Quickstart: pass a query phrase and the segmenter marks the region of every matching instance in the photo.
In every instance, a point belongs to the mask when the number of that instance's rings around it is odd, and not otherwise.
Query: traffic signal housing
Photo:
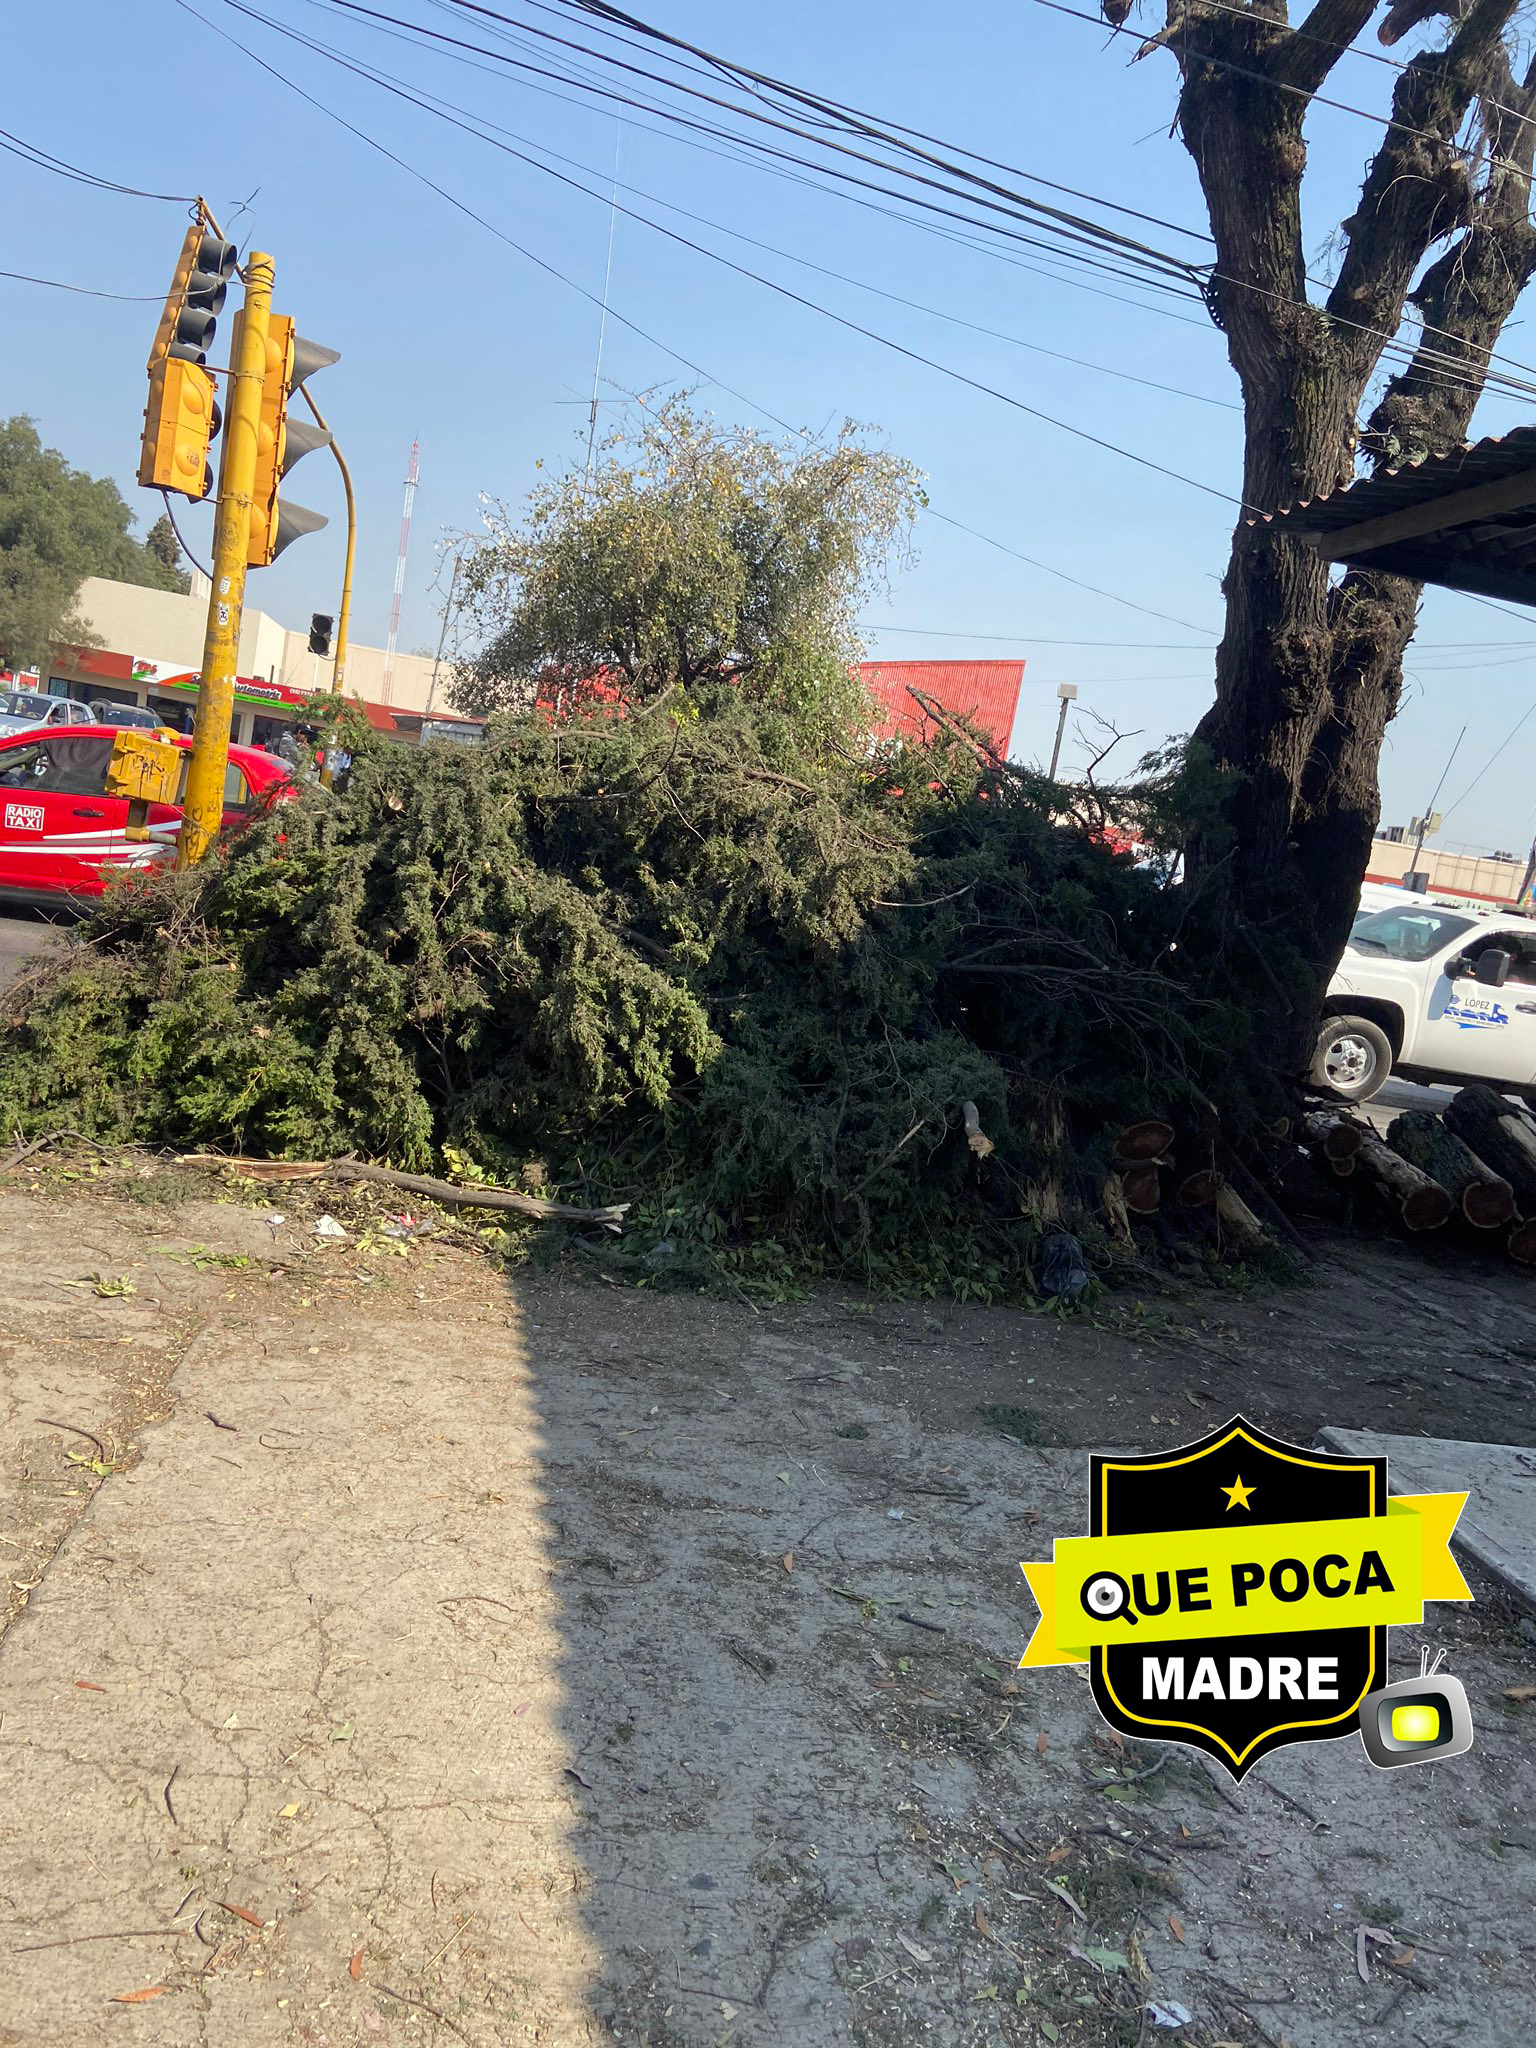
[[[312,616],[308,642],[309,652],[320,657],[330,656],[334,617],[316,612]]]
[[[176,491],[194,501],[207,497],[214,483],[208,451],[222,424],[212,375],[204,365],[237,260],[236,246],[211,233],[200,220],[187,231],[147,364],[149,389],[144,418],[138,479],[142,486]]]
[[[270,317],[247,566],[267,567],[292,540],[327,525],[325,516],[281,498],[281,481],[300,458],[331,441],[329,432],[312,422],[287,418],[292,398],[311,374],[338,361],[340,354],[297,335],[290,317],[274,314]]]

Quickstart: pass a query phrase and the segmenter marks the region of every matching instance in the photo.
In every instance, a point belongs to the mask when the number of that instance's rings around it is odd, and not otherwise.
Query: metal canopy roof
[[[1536,606],[1536,427],[1522,427],[1503,436],[1432,455],[1345,486],[1321,498],[1296,504],[1250,524],[1269,524],[1308,540],[1325,559]]]

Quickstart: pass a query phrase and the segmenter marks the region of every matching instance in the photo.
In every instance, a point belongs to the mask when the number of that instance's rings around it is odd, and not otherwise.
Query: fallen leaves
[[[794,1560],[793,1553],[785,1553],[781,1560],[783,1568],[786,1573],[792,1573],[794,1568]]]
[[[114,1995],[108,2002],[127,2004],[136,2004],[146,2002],[168,1994],[170,1987],[163,1985],[157,1985],[138,1989],[122,1994]]]
[[[1035,1747],[1039,1756],[1044,1757],[1049,1749],[1049,1739],[1047,1733],[1043,1729],[1038,1732]]]
[[[931,1952],[898,1931],[896,1938],[912,1959],[920,1964],[930,1964],[933,1960]]]
[[[1175,1940],[1181,1945],[1186,1943],[1186,1929],[1177,1912],[1170,1912],[1168,1919],[1169,1929]]]
[[[1390,1931],[1361,1924],[1355,1931],[1355,1956],[1357,1972],[1362,1982],[1369,1984],[1371,1980],[1369,1956],[1370,1947],[1373,1943],[1397,1947],[1395,1935]]]
[[[361,1979],[364,1949],[361,1945],[353,1954],[348,1964],[348,1974],[355,1983]]]
[[[264,1927],[265,1923],[261,1915],[251,1910],[229,1902],[215,1901],[221,1910],[228,1912],[246,1923],[258,1929]]]
[[[86,1681],[74,1681],[75,1688],[100,1693],[105,1693],[107,1689],[100,1685]]]
[[[1068,1906],[1075,1916],[1086,1923],[1087,1917],[1086,1911],[1065,1887],[1049,1879],[1041,1879],[1046,1889]]]

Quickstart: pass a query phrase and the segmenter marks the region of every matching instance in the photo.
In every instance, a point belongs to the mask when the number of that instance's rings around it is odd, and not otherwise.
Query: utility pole
[[[1060,701],[1060,706],[1048,777],[1050,781],[1055,781],[1070,703],[1078,697],[1078,685],[1063,683],[1057,686],[1057,695]]]
[[[218,833],[222,819],[245,583],[250,546],[274,269],[272,256],[252,251],[246,264],[243,315],[237,327],[235,359],[230,373],[214,535],[212,575],[193,747],[188,769],[177,863],[182,868],[200,859]]]
[[[1418,868],[1425,840],[1439,831],[1443,822],[1441,814],[1435,812],[1433,808],[1456,756],[1467,729],[1464,723],[1442,771],[1426,812],[1410,822],[1416,836],[1410,870],[1403,876],[1403,886],[1418,893],[1428,893],[1428,874]]]

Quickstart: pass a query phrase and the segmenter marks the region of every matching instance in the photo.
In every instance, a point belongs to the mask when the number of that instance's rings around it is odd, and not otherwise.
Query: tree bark
[[[1352,1170],[1356,1156],[1360,1151],[1366,1132],[1342,1111],[1312,1111],[1304,1118],[1302,1128],[1305,1139],[1335,1173],[1342,1175]]]
[[[1510,1101],[1486,1086],[1474,1085],[1460,1090],[1443,1113],[1447,1128],[1512,1185],[1520,1208],[1526,1216],[1536,1215],[1536,1124]]]
[[[1512,1185],[1489,1167],[1434,1114],[1412,1110],[1396,1118],[1386,1134],[1390,1149],[1431,1177],[1452,1196],[1466,1221],[1478,1229],[1493,1229],[1509,1222],[1516,1212]]]
[[[1394,1207],[1405,1229],[1415,1234],[1444,1227],[1456,1207],[1450,1194],[1434,1179],[1394,1151],[1372,1131],[1365,1135],[1355,1161],[1358,1175],[1372,1184],[1387,1203]]]
[[[1358,446],[1379,466],[1462,438],[1486,377],[1487,356],[1536,265],[1529,209],[1536,69],[1517,85],[1504,46],[1517,0],[1475,0],[1443,47],[1416,55],[1398,76],[1391,121],[1367,173],[1337,278],[1322,305],[1310,302],[1302,233],[1303,122],[1310,99],[1373,10],[1362,0],[1320,0],[1296,32],[1286,22],[1284,0],[1204,12],[1196,0],[1169,0],[1168,25],[1156,42],[1174,52],[1183,75],[1176,122],[1201,178],[1217,252],[1206,293],[1241,385],[1245,412],[1243,504],[1224,583],[1228,612],[1216,664],[1216,700],[1194,735],[1230,779],[1223,818],[1186,847],[1188,881],[1207,896],[1218,931],[1261,927],[1292,954],[1285,1004],[1259,998],[1256,1058],[1299,1080],[1309,1062],[1320,996],[1344,949],[1377,820],[1379,749],[1402,692],[1402,656],[1415,624],[1419,586],[1366,570],[1351,571],[1333,590],[1322,558],[1262,515],[1329,493],[1351,480]],[[1412,303],[1426,324],[1410,365],[1392,378],[1363,435],[1356,424],[1371,378]],[[1474,107],[1486,146],[1471,162],[1458,137]],[[1438,243],[1445,252],[1420,278],[1420,266]]]

